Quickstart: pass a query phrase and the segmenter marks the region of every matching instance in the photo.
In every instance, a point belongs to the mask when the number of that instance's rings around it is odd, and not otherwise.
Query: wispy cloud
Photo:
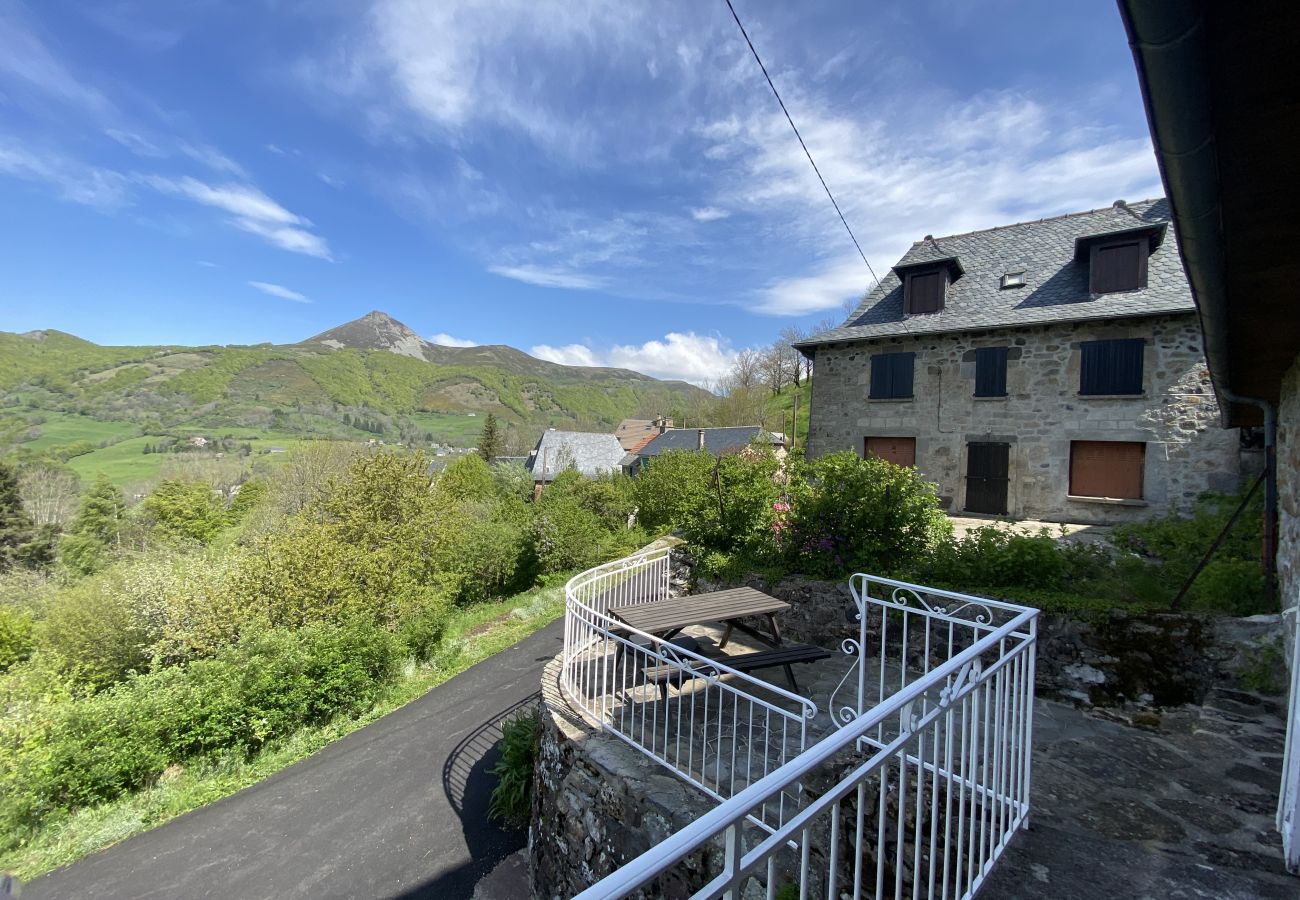
[[[285,250],[328,260],[332,259],[328,241],[312,231],[311,221],[291,212],[252,185],[234,183],[212,185],[189,176],[178,178],[159,176],[142,176],[141,181],[162,193],[188,199],[196,203],[229,213],[235,217],[229,221],[235,227],[260,237],[271,244]]]
[[[186,156],[198,162],[219,173],[230,175],[247,180],[250,176],[244,167],[212,146],[204,144],[182,141],[179,145],[180,152]]]
[[[726,218],[731,215],[729,211],[716,207],[710,206],[693,208],[689,211],[693,219],[698,222],[710,222]]]
[[[54,188],[61,199],[107,211],[123,206],[128,202],[127,178],[111,170],[83,164],[50,151],[35,151],[18,144],[0,139],[0,173],[27,181],[46,183]]]
[[[439,333],[431,336],[429,339],[431,343],[442,346],[465,348],[479,346],[478,342],[466,339],[458,338],[445,333]]]
[[[259,291],[270,296],[299,303],[311,303],[310,299],[303,294],[278,284],[260,281],[249,281],[248,284]]]
[[[219,267],[217,263],[206,260],[196,260],[196,265],[207,268],[217,268]]]
[[[489,267],[489,271],[500,276],[543,287],[572,289],[577,290],[592,290],[602,288],[606,283],[601,278],[576,272],[549,269],[532,265],[507,266],[496,265]]]
[[[591,367],[595,366],[630,369],[653,377],[688,381],[706,387],[716,385],[734,364],[737,353],[727,342],[717,336],[670,332],[662,339],[649,340],[642,344],[616,345],[601,349],[575,343],[563,346],[538,345],[531,348],[531,354],[545,360],[565,365]]]
[[[52,99],[100,117],[110,115],[115,110],[104,94],[81,78],[51,50],[19,3],[0,1],[0,78],[15,90],[40,98],[41,102]]]
[[[752,311],[771,315],[798,316],[840,307],[847,300],[857,300],[874,286],[868,270],[859,256],[851,255],[829,263],[820,270],[808,275],[777,279],[757,292],[757,302],[750,307]]]

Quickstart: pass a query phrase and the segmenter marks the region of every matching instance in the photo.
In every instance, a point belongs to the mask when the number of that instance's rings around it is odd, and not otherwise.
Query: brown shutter
[[[909,467],[915,466],[915,438],[909,437],[865,437],[864,442],[864,457],[875,457],[900,466]]]
[[[1070,476],[1069,493],[1074,496],[1125,499],[1143,499],[1143,469],[1145,444],[1132,442],[1098,441],[1074,441],[1071,445]]]
[[[908,275],[905,290],[905,312],[909,314],[918,314],[938,312],[943,309],[946,274],[943,270],[935,271]]]
[[[1097,244],[1092,248],[1090,289],[1092,293],[1107,293],[1129,291],[1146,286],[1148,242],[1145,237],[1134,240],[1108,244]]]

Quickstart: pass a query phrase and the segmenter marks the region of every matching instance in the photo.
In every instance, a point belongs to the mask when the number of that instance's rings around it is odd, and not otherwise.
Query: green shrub
[[[1243,616],[1276,612],[1276,605],[1269,601],[1264,572],[1259,560],[1215,559],[1205,566],[1188,592],[1186,604],[1189,608],[1220,612],[1228,615]]]
[[[478,454],[467,454],[456,459],[446,467],[438,478],[435,487],[436,492],[452,502],[472,501],[485,501],[491,499],[496,493],[492,470],[486,461]]]
[[[137,607],[120,571],[109,572],[75,583],[56,594],[37,629],[40,644],[50,649],[62,662],[63,667],[82,683],[97,690],[124,679],[129,672],[146,670],[149,662],[149,649],[159,635]]]
[[[143,512],[157,534],[171,540],[190,541],[202,544],[211,541],[227,523],[226,510],[218,494],[205,481],[176,479],[162,481],[142,504]]]
[[[804,573],[834,577],[850,571],[899,571],[919,561],[931,546],[950,532],[950,524],[938,505],[935,485],[925,480],[915,469],[897,466],[876,458],[862,458],[849,451],[827,454],[805,464],[794,466],[790,482],[790,508],[787,551]]]
[[[451,612],[451,602],[441,593],[430,588],[408,590],[399,602],[399,622],[397,635],[410,654],[420,663],[431,659],[445,636]]]
[[[4,603],[0,608],[0,673],[6,671],[13,665],[30,657],[35,645],[33,621],[29,612]]]
[[[535,765],[540,733],[540,715],[534,708],[507,721],[502,725],[501,758],[489,772],[498,779],[490,798],[488,816],[519,827],[527,825],[531,816]]]

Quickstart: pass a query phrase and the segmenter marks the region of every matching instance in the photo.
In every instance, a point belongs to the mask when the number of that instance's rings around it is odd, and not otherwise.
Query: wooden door
[[[915,437],[865,437],[864,442],[864,456],[879,458],[899,466],[910,467],[915,466]]]
[[[1009,474],[1009,443],[971,442],[968,446],[968,456],[965,510],[972,512],[1003,515],[1007,513]]]

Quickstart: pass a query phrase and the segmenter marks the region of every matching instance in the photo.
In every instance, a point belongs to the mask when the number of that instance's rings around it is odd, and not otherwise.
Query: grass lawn
[[[188,458],[211,458],[209,454],[142,453],[146,444],[158,445],[160,438],[156,436],[144,436],[124,440],[111,446],[70,459],[67,463],[86,484],[102,473],[119,486],[142,483],[157,479],[167,461],[182,462]],[[249,443],[254,454],[244,460],[250,468],[256,461],[265,460],[273,464],[281,464],[291,453],[308,442],[300,436],[286,433],[251,430],[223,429],[220,434],[231,433],[241,443]],[[193,434],[212,435],[216,432],[196,428],[177,430],[176,437],[186,438]],[[272,448],[284,449],[284,453],[269,453]],[[225,459],[239,459],[235,454],[227,454]]]
[[[430,432],[436,442],[450,444],[456,447],[471,447],[476,446],[482,430],[486,415],[471,417],[465,414],[425,412],[407,414],[406,418],[423,432]]]
[[[62,821],[37,830],[21,846],[0,856],[0,870],[13,872],[26,881],[105,848],[191,810],[228,796],[306,757],[338,739],[423,695],[430,689],[531,634],[563,613],[563,586],[536,589],[500,601],[480,604],[455,613],[442,648],[431,662],[421,666],[409,665],[370,711],[356,718],[341,717],[324,726],[303,729],[282,741],[269,745],[249,760],[234,759],[182,769],[178,775],[145,790],[103,805],[80,809]]]
[[[41,412],[46,421],[37,426],[40,432],[37,438],[18,445],[25,449],[39,453],[82,441],[97,444],[107,440],[119,440],[135,434],[137,430],[133,424],[126,422],[103,421],[85,416],[55,412]]]

